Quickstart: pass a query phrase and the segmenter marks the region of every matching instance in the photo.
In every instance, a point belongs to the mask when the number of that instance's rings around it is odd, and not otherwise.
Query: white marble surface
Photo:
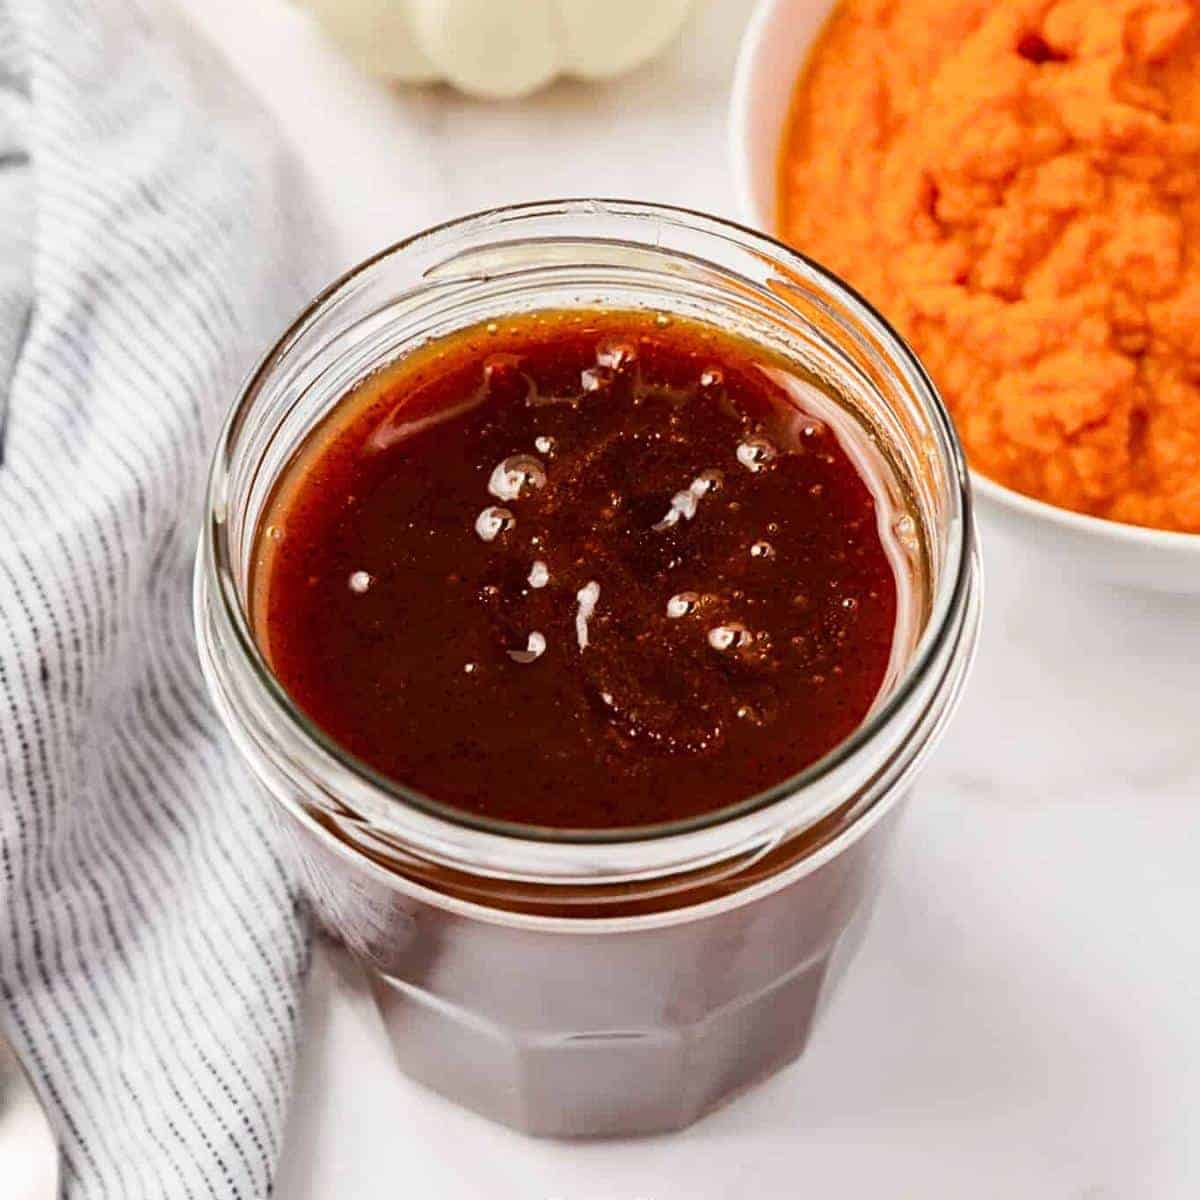
[[[968,696],[906,819],[876,920],[842,992],[804,1061],[681,1136],[629,1142],[561,1144],[526,1141],[425,1093],[394,1071],[378,1024],[350,969],[322,953],[313,980],[308,1035],[278,1193],[282,1200],[380,1200],[396,1196],[544,1200],[654,1200],[807,1194],[935,1200],[1190,1200],[1200,1192],[1200,611],[1194,603],[1087,589],[1072,582],[1070,561],[1049,568],[984,526],[988,595],[982,650]],[[670,56],[621,83],[597,88],[562,85],[524,104],[482,105],[441,90],[396,93],[355,75],[282,0],[190,0],[196,15],[273,107],[306,156],[343,234],[347,262],[432,221],[497,203],[556,195],[605,194],[654,199],[731,212],[723,113],[745,0],[710,0]]]

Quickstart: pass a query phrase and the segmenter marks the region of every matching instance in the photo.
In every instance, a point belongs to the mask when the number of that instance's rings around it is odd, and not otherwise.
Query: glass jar
[[[400,1063],[413,1077],[475,1110],[531,1133],[553,1135],[639,1134],[678,1128],[797,1057],[867,914],[898,806],[954,709],[976,645],[980,591],[967,473],[950,420],[923,369],[897,335],[858,297],[822,269],[762,235],[691,212],[623,202],[569,201],[506,208],[444,225],[378,254],[320,295],[263,360],[232,408],[216,449],[196,570],[196,615],[200,657],[216,706],[290,839],[315,909],[329,929],[366,963]],[[371,771],[309,722],[274,679],[257,647],[246,612],[249,569],[259,520],[276,478],[309,432],[357,381],[427,340],[507,313],[573,306],[643,308],[695,317],[759,340],[826,382],[893,468],[919,560],[921,619],[906,661],[861,728],[827,757],[765,794],[686,822],[636,830],[558,831],[504,825],[449,809]]]

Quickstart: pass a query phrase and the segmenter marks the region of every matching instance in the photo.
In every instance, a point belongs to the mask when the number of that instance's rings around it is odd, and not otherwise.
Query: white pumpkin
[[[592,80],[612,76],[634,68],[654,56],[672,40],[682,25],[692,0],[300,0],[301,5],[311,10],[348,55],[372,73],[408,82],[429,82],[442,79],[471,94],[494,99],[529,94],[562,73]]]

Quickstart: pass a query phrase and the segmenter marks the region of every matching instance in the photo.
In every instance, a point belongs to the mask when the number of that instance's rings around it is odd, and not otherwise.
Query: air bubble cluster
[[[677,524],[681,518],[690,520],[695,516],[699,500],[710,493],[719,490],[724,478],[719,470],[709,469],[700,473],[689,485],[687,489],[679,491],[672,497],[671,506],[666,515],[652,527],[656,531],[663,531]]]

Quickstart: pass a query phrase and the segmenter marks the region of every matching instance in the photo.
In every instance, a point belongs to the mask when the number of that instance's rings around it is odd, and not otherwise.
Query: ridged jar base
[[[825,958],[786,975],[755,996],[740,998],[690,1024],[647,1030],[601,1029],[575,1033],[544,1034],[487,1024],[472,1013],[446,1006],[436,996],[404,981],[371,972],[372,988],[401,1069],[414,1080],[492,1120],[533,1136],[564,1138],[635,1136],[681,1130],[794,1061],[804,1050],[823,995],[830,959]]]
[[[399,1065],[413,1079],[473,1111],[531,1135],[569,1138],[645,1135],[683,1128],[796,1059],[854,950],[874,899],[896,809],[843,851],[796,877],[784,870],[777,887],[659,915],[607,920],[544,919],[483,910],[439,897],[427,889],[341,856],[326,831],[286,822],[321,921],[364,963]]]

